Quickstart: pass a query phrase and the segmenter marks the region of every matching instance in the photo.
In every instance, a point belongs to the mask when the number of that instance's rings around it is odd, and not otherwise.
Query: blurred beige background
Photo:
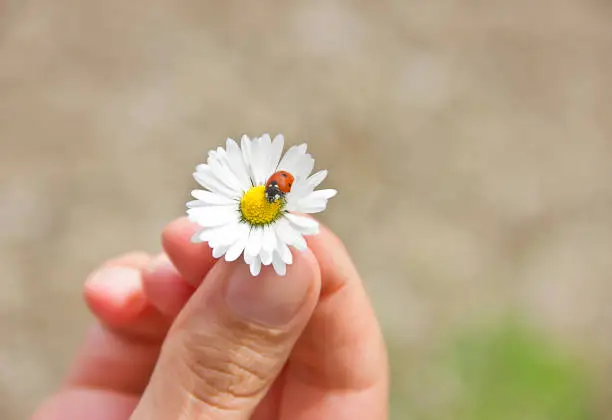
[[[511,311],[550,335],[594,372],[593,408],[605,418],[612,408],[612,139],[612,3],[604,0],[480,1],[473,0],[407,1],[214,2],[210,1],[0,1],[0,419],[21,420],[57,385],[86,325],[91,321],[80,297],[82,282],[89,271],[108,257],[133,249],[159,251],[159,232],[168,221],[183,214],[189,191],[196,186],[190,174],[210,148],[240,134],[284,133],[289,144],[307,141],[319,168],[331,169],[327,185],[341,191],[321,218],[345,240],[366,280],[393,354],[394,398],[411,398],[432,414],[438,409],[430,394],[452,392],[443,375],[426,386],[413,374],[434,348],[460,327],[485,324]]]

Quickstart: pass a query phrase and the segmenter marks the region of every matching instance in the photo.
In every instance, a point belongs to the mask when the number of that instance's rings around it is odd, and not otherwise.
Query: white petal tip
[[[214,248],[213,249],[212,256],[216,259],[222,258],[226,251],[222,247],[218,246]]]
[[[235,261],[239,258],[242,253],[241,254],[237,254],[231,255],[227,253],[225,255],[225,259],[227,262],[231,262]]]
[[[309,248],[308,247],[308,246],[304,244],[294,244],[293,246],[299,251],[304,251]]]

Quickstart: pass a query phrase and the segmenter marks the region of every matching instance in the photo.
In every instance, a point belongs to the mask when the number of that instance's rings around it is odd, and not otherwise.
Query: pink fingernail
[[[248,264],[235,264],[229,276],[228,281],[226,300],[229,307],[238,314],[259,323],[271,326],[282,326],[290,322],[299,312],[308,294],[310,288],[311,278],[304,275],[291,275],[294,270],[300,270],[293,265],[290,269],[290,273],[285,277],[278,276],[271,267],[265,267],[258,277],[254,278],[250,275]]]
[[[137,301],[144,300],[141,281],[141,274],[139,270],[127,267],[105,267],[92,274],[86,282],[85,286],[88,291],[102,295],[108,300],[112,301],[116,306],[122,306]]]

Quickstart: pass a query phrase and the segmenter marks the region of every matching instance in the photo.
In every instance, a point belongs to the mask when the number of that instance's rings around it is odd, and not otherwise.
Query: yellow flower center
[[[267,225],[275,221],[281,216],[281,212],[284,206],[284,199],[279,199],[272,203],[268,202],[265,195],[265,185],[259,185],[251,188],[244,194],[240,202],[240,209],[243,221],[247,222],[252,225],[261,226]]]

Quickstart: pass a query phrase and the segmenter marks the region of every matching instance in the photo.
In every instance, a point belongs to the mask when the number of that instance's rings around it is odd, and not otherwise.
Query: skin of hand
[[[358,274],[340,240],[322,225],[320,234],[308,238],[309,250],[294,253],[294,260],[285,277],[278,277],[270,267],[265,267],[258,278],[250,277],[247,264],[214,260],[207,244],[192,244],[189,239],[198,228],[183,218],[168,224],[162,235],[164,253],[155,258],[143,253],[132,253],[107,262],[89,277],[84,286],[84,298],[99,321],[89,331],[61,388],[36,411],[32,420],[166,420],[171,419],[290,420],[382,420],[388,417],[388,368],[386,351],[380,328]]]

